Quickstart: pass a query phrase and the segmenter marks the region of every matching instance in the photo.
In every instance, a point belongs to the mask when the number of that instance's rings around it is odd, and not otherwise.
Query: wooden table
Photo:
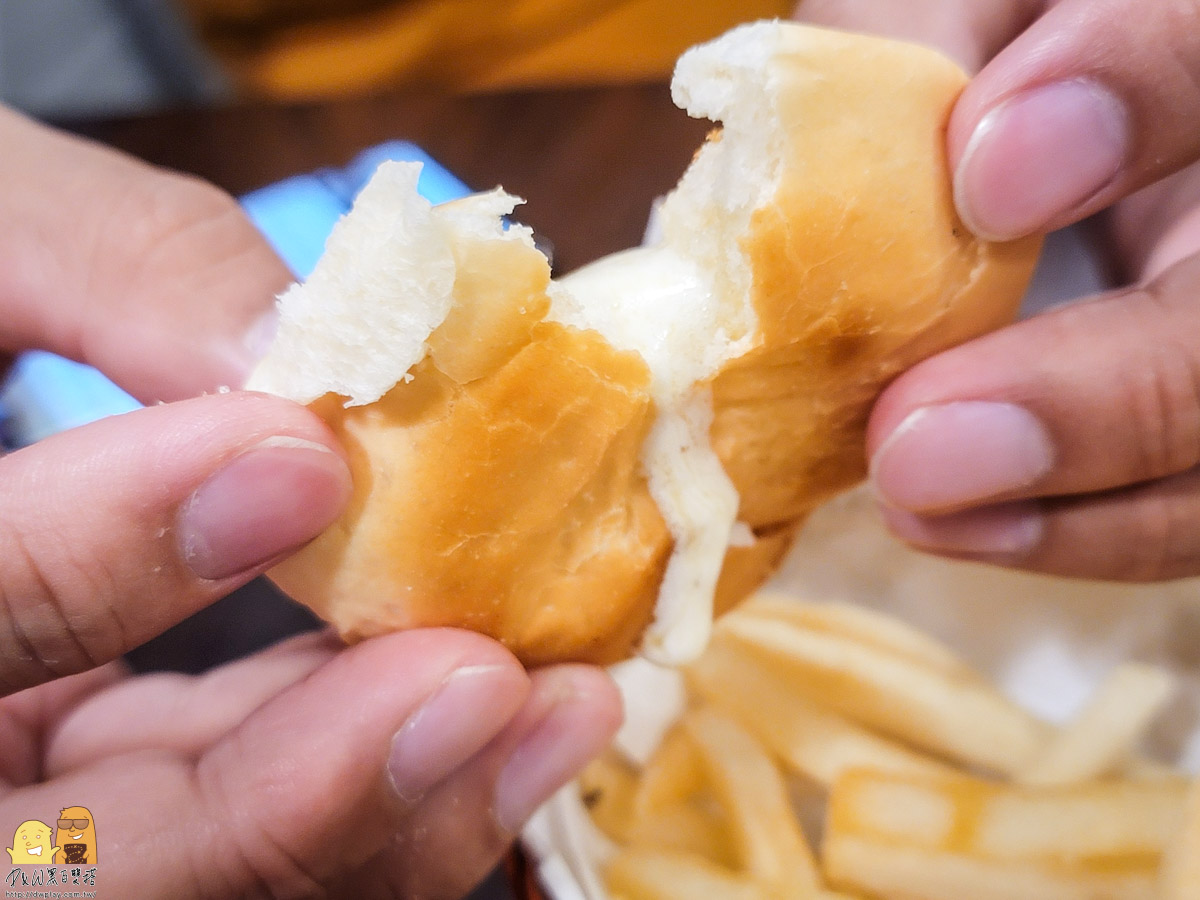
[[[553,243],[555,270],[564,273],[601,255],[639,243],[652,200],[672,187],[711,125],[690,119],[672,105],[665,83],[598,89],[500,94],[460,98],[407,94],[387,94],[311,105],[251,106],[168,112],[140,118],[68,124],[74,130],[158,164],[204,177],[236,195],[301,172],[348,163],[360,150],[397,137],[420,145],[473,188],[486,189],[498,184],[529,201],[515,216]],[[253,651],[318,623],[308,613],[279,595],[264,579],[259,579],[129,655],[136,668],[198,671]],[[503,900],[512,896],[504,877],[498,872],[473,895],[473,900]]]
[[[155,163],[202,176],[237,195],[290,175],[322,167],[345,165],[360,149],[398,137],[416,142],[473,188],[486,190],[498,184],[529,201],[517,217],[554,242],[556,270],[567,271],[598,256],[639,242],[652,199],[671,188],[711,124],[691,119],[672,104],[665,83],[610,88],[494,94],[462,98],[411,94],[387,94],[319,104],[288,106],[249,106],[165,113],[147,117],[73,125],[74,129]]]

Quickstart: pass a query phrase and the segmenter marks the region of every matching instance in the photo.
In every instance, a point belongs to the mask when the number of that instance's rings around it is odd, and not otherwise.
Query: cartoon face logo
[[[97,860],[97,849],[95,824],[91,813],[86,807],[72,806],[62,810],[57,823],[56,839],[61,849],[57,848],[54,860],[56,864],[95,864]]]
[[[13,865],[37,864],[51,865],[53,856],[60,848],[52,845],[50,826],[38,820],[28,820],[18,826],[14,835],[13,846],[6,849]]]

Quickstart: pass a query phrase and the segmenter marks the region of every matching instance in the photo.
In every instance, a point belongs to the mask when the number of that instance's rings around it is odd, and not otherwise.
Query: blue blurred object
[[[435,205],[470,193],[468,187],[416,145],[405,141],[389,141],[362,151],[346,168],[324,169],[288,178],[245,195],[241,200],[244,210],[299,279],[308,276],[323,250],[325,241],[335,222],[349,210],[356,196],[380,163],[389,160],[412,161],[424,163],[417,189]],[[19,355],[0,391],[0,440],[8,450],[24,446],[57,432],[139,407],[139,403],[94,368],[42,351],[30,351]]]
[[[5,446],[12,449],[29,444],[60,431],[90,422],[108,415],[126,412],[139,407],[139,403],[92,367],[43,351],[29,351],[18,355],[0,394],[0,424]]]

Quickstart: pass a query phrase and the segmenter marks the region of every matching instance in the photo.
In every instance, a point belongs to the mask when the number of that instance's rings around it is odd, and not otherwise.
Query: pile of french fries
[[[1020,708],[943,644],[894,618],[850,604],[808,603],[763,593],[721,620],[708,653],[686,671],[689,707],[642,766],[614,751],[590,765],[578,786],[593,823],[614,843],[602,869],[611,900],[781,900],[850,897],[914,900],[1114,900],[1200,898],[1200,791],[1180,772],[1138,756],[1143,731],[1170,699],[1173,679],[1162,669],[1131,662],[1114,668],[1075,720],[1060,728],[1041,721]]]

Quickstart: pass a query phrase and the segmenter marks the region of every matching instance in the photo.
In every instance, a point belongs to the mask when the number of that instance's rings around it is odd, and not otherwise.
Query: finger
[[[1200,251],[1200,163],[1195,163],[1179,172],[1145,188],[1118,204],[1111,212],[1109,219],[1115,245],[1128,282],[1140,282],[1155,278],[1183,259]]]
[[[923,517],[893,510],[884,513],[894,532],[919,547],[955,556],[1057,575],[1140,582],[1179,578],[1200,573],[1200,472],[1193,471],[1120,490],[1071,498],[1053,498],[1042,502],[1026,501],[942,516]]]
[[[402,896],[460,896],[493,867],[528,814],[608,743],[620,720],[620,703],[609,678],[598,670],[581,666],[563,666],[534,673],[529,699],[509,725],[456,774],[434,790],[402,827],[397,843],[374,863],[366,877],[377,884],[389,878]],[[127,679],[83,704],[55,728],[46,746],[45,778],[57,778],[92,765],[102,758],[155,749],[197,757],[265,702],[327,663],[339,649],[328,634],[300,636],[269,650],[201,676],[155,675]],[[450,850],[458,863],[449,871],[443,864]],[[475,802],[477,809],[464,808],[464,798]]]
[[[1200,5],[1188,2],[1145,3],[1140,0],[1060,0],[997,56],[968,86],[952,114],[948,143],[955,170],[955,196],[962,219],[975,233],[999,240],[1054,228],[1073,222],[1192,162],[1200,155],[1200,132],[1193,126],[1200,114]]]
[[[5,164],[0,169],[0,217],[10,225],[0,232],[0,353],[38,346],[95,365],[144,402],[177,399],[221,386],[241,386],[273,328],[273,298],[291,279],[287,270],[230,196],[198,180],[161,170],[92,143],[54,131],[0,107],[0,143],[5,149]]]
[[[395,843],[363,869],[357,882],[346,885],[345,896],[362,896],[369,885],[388,885],[392,896],[454,899],[466,895],[497,863],[532,812],[608,745],[621,721],[621,701],[610,678],[593,667],[567,665],[534,672],[529,700],[504,731],[462,768],[435,789],[403,825]],[[454,866],[446,866],[446,859],[455,859]]]
[[[407,815],[436,784],[463,765],[502,730],[523,704],[530,684],[519,663],[498,644],[466,632],[431,630],[378,637],[350,648],[268,702],[199,759],[161,750],[104,759],[49,782],[9,794],[0,805],[5,822],[30,818],[29,810],[58,808],[71,796],[94,812],[103,860],[96,875],[101,896],[324,896],[391,841]]]
[[[938,49],[957,61],[969,72],[977,71],[1041,12],[1046,0],[889,0],[801,0],[796,9],[796,18],[813,24],[878,34],[928,45]]]
[[[1109,490],[1184,472],[1200,463],[1200,308],[1192,301],[1200,278],[1200,257],[1190,257],[1145,288],[1122,291],[1030,319],[927,360],[902,376],[886,391],[874,410],[867,434],[873,482],[885,503],[913,513],[947,512],[1011,499],[1077,494]]]
[[[195,757],[223,737],[267,701],[331,660],[344,646],[328,631],[300,635],[252,656],[225,665],[199,676],[170,673],[156,673],[127,679],[88,698],[57,723],[43,747],[45,777],[58,777],[102,758],[151,748]]]
[[[43,753],[62,718],[78,705],[120,683],[128,674],[128,669],[122,661],[115,661],[104,666],[46,684],[10,697],[0,698],[0,733],[5,737],[0,743],[0,791],[32,783],[44,776]]]
[[[140,410],[67,432],[0,459],[0,599],[0,686],[7,692],[97,665],[122,654],[263,571],[283,554],[310,540],[337,516],[349,493],[349,473],[331,434],[312,413],[287,401],[258,394],[225,394]]]

